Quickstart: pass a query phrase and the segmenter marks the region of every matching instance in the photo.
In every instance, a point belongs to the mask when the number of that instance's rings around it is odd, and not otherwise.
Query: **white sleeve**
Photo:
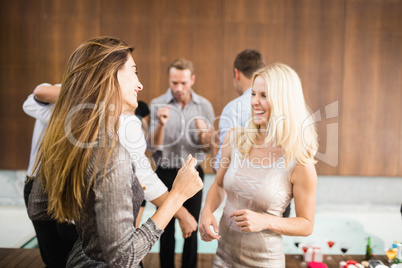
[[[133,116],[120,116],[120,127],[118,131],[120,142],[129,153],[132,161],[134,162],[136,170],[136,174],[140,182],[146,187],[144,191],[145,200],[151,201],[159,197],[167,191],[167,188],[157,175],[153,170],[148,158],[146,157],[145,152],[147,145],[142,130],[141,121],[136,116],[132,115]]]
[[[44,124],[47,125],[50,119],[51,113],[53,109],[54,105],[55,104],[50,104],[42,103],[36,100],[34,96],[34,94],[30,94],[23,104],[23,109],[26,114],[38,120]],[[37,87],[42,85],[51,86],[51,84],[45,83],[38,85]]]

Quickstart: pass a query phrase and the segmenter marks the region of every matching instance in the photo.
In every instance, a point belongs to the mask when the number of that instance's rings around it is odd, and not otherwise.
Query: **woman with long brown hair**
[[[120,113],[128,109],[135,109],[137,105],[137,93],[143,88],[137,77],[137,68],[131,54],[133,49],[119,39],[110,37],[97,37],[89,40],[80,45],[70,57],[63,77],[61,91],[39,150],[36,164],[37,174],[29,201],[28,211],[31,219],[45,219],[51,217],[59,221],[75,221],[79,237],[71,252],[67,263],[67,267],[98,267],[113,266],[136,267],[162,233],[164,228],[183,203],[202,188],[202,183],[194,166],[195,159],[189,156],[178,175],[174,186],[163,204],[150,219],[139,228],[135,229],[135,220],[144,195],[143,190],[135,174],[135,167],[126,149],[119,143],[118,130]]]

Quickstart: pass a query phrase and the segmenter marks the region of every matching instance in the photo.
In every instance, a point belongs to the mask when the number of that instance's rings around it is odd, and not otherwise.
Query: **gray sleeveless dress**
[[[268,166],[260,166],[253,164],[246,158],[240,158],[241,154],[237,149],[232,147],[231,154],[231,162],[224,178],[224,186],[227,196],[226,202],[219,226],[219,234],[222,236],[218,243],[218,247],[214,262],[213,267],[285,267],[285,260],[283,247],[282,236],[269,230],[265,230],[260,232],[242,232],[233,219],[229,217],[234,210],[247,209],[260,213],[266,213],[280,217],[293,197],[290,176],[296,164],[293,160],[286,167],[284,157],[277,159],[277,161]]]

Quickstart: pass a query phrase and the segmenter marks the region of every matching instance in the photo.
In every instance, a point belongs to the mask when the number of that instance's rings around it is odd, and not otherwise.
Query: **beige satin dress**
[[[242,158],[240,153],[236,148],[232,148],[231,153],[231,162],[224,178],[224,186],[227,196],[226,202],[219,227],[219,234],[222,236],[218,243],[218,247],[214,262],[213,267],[264,267],[281,268],[285,267],[285,260],[283,247],[282,236],[273,232],[267,230],[259,232],[243,232],[236,226],[236,222],[230,216],[234,210],[247,209],[260,213],[266,213],[280,217],[293,197],[290,176],[296,164],[293,160],[286,167],[284,157],[279,158],[276,162],[268,166],[261,166],[253,164],[246,158]]]

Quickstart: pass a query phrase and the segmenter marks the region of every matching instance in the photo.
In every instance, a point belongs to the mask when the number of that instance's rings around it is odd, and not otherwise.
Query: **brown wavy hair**
[[[73,53],[69,59],[63,76],[60,94],[54,107],[48,127],[41,143],[36,161],[35,168],[38,172],[44,189],[48,196],[48,214],[61,222],[80,219],[80,211],[82,207],[84,195],[88,193],[94,182],[97,166],[104,167],[105,171],[108,162],[113,160],[113,151],[118,141],[118,119],[122,109],[121,105],[122,99],[120,88],[117,77],[118,70],[124,65],[133,49],[124,42],[116,38],[110,37],[97,37],[89,40],[80,45]],[[88,180],[86,173],[90,158],[94,152],[94,148],[99,148],[96,155],[95,168]],[[100,156],[106,154],[106,160]]]

